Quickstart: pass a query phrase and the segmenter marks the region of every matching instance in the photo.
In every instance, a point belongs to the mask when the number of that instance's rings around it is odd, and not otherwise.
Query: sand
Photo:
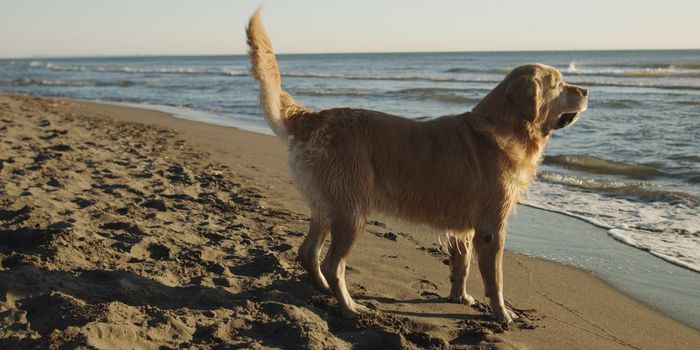
[[[469,279],[469,291],[481,302],[476,308],[446,302],[449,285],[445,256],[437,250],[437,239],[422,229],[379,217],[373,218],[350,258],[347,277],[351,293],[373,311],[354,321],[341,318],[334,298],[314,290],[294,256],[308,225],[308,213],[287,172],[285,147],[275,138],[234,129],[178,119],[156,111],[83,102],[2,95],[0,99],[0,348],[143,348],[253,348],[316,349],[341,348],[648,349],[691,349],[700,344],[700,333],[620,293],[583,270],[508,252],[505,259],[505,297],[521,318],[507,329],[490,320],[476,266]]]

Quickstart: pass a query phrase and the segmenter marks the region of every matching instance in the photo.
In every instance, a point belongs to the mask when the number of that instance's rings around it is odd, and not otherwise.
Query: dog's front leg
[[[451,290],[449,298],[452,302],[472,305],[476,304],[476,300],[466,292],[466,284],[469,272],[471,256],[471,241],[474,235],[474,231],[470,230],[465,233],[461,233],[457,236],[451,235],[448,241],[448,250],[449,254]]]
[[[503,323],[511,323],[513,319],[518,317],[514,313],[505,307],[503,292],[503,276],[502,263],[505,241],[505,224],[501,224],[497,229],[477,229],[474,241],[475,246],[478,257],[479,267],[484,284],[486,294],[489,299],[492,314],[496,321]]]

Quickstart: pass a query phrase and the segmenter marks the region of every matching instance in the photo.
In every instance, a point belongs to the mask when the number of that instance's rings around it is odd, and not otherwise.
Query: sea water
[[[700,270],[700,50],[676,51],[619,51],[331,54],[278,55],[284,87],[300,102],[316,110],[335,107],[365,108],[422,120],[468,111],[514,67],[526,63],[539,62],[555,66],[562,71],[568,82],[586,87],[590,93],[589,109],[573,127],[554,133],[537,177],[525,199],[528,205],[573,215],[605,228],[612,238],[689,269]],[[248,74],[249,65],[245,56],[197,56],[193,57],[121,57],[16,59],[0,60],[0,91],[27,94],[178,107],[169,110],[177,115],[269,133],[257,105],[257,85]]]

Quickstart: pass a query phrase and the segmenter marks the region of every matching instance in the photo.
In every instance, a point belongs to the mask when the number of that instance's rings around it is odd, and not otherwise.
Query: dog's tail
[[[288,131],[287,120],[291,117],[306,111],[303,105],[298,103],[285,91],[281,87],[281,76],[269,37],[259,17],[260,8],[252,16],[246,29],[248,50],[251,66],[251,72],[260,85],[260,91],[259,102],[268,124],[276,136],[285,141],[288,139]]]

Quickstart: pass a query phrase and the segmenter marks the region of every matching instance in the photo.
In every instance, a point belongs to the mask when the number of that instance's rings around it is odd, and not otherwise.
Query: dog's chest
[[[516,200],[521,200],[523,195],[526,193],[529,185],[536,175],[536,170],[542,156],[542,152],[540,151],[525,158],[515,164],[515,168],[511,173],[511,178],[509,182],[511,185],[509,189],[513,198]]]

